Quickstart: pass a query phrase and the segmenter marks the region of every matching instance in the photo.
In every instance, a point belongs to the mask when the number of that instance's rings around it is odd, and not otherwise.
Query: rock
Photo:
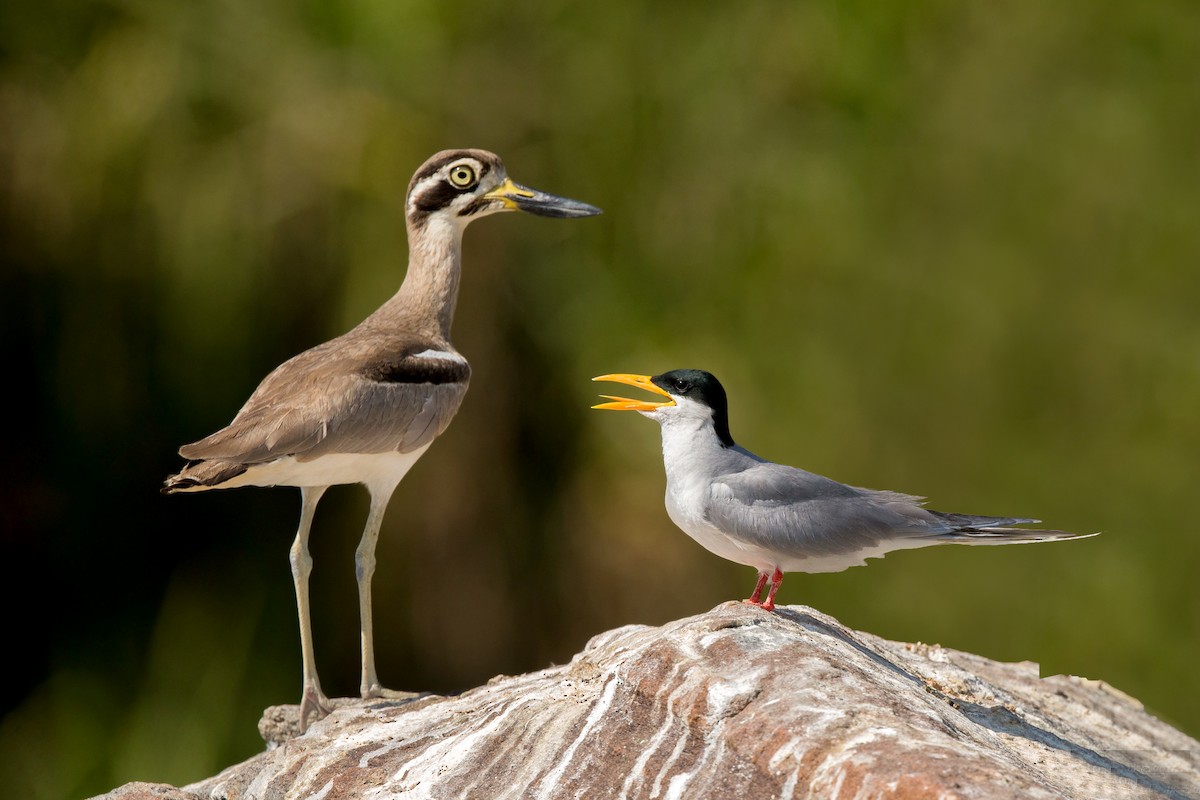
[[[106,799],[113,798],[120,798],[120,800],[202,800],[201,796],[169,785],[143,782],[133,782],[98,797]]]
[[[598,635],[568,664],[520,676],[501,676],[462,695],[346,702],[302,736],[286,739],[287,724],[270,726],[276,745],[219,775],[179,789],[133,783],[104,795],[105,800],[248,800],[252,798],[561,798],[1078,798],[1085,800],[1132,798],[1200,799],[1200,744],[1145,712],[1137,701],[1101,682],[1063,675],[1042,679],[1034,663],[1007,664],[933,645],[896,643],[846,628],[830,617],[803,606],[780,607],[775,614],[729,602],[707,613],[658,627],[629,626]]]
[[[296,704],[270,706],[265,709],[258,725],[259,734],[270,749],[298,736],[300,732],[300,706]],[[433,695],[429,693],[408,692],[383,689],[384,697],[377,701],[370,701],[371,706],[380,707],[382,703],[389,701],[407,701]],[[366,701],[355,698],[329,698],[329,705],[334,709],[350,706],[364,706]]]

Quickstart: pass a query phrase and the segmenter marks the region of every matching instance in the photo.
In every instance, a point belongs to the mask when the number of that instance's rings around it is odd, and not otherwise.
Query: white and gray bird
[[[667,398],[660,402],[601,395],[611,401],[593,406],[597,409],[638,411],[661,425],[666,480],[665,506],[672,521],[706,549],[728,560],[756,568],[758,575],[754,593],[745,601],[771,611],[785,572],[837,572],[892,551],[944,544],[994,545],[1082,538],[1095,535],[1012,527],[1040,520],[938,512],[923,507],[923,498],[895,492],[853,487],[801,469],[768,461],[735,444],[729,430],[727,396],[718,380],[706,371],[683,369],[657,375],[609,374],[592,379],[636,386]],[[761,594],[769,579],[771,585],[765,601]]]
[[[397,293],[354,329],[285,361],[263,380],[228,426],[178,450],[188,465],[164,482],[164,493],[191,492],[247,486],[295,486],[301,489],[302,507],[298,531],[290,553],[298,611],[303,663],[300,727],[306,729],[310,716],[328,714],[329,703],[319,684],[312,643],[308,583],[312,563],[307,541],[315,509],[324,492],[332,485],[363,483],[370,493],[370,509],[356,556],[361,628],[361,696],[366,698],[384,695],[375,668],[371,598],[376,544],[386,507],[398,483],[454,417],[467,389],[471,369],[449,340],[459,285],[462,235],[469,222],[497,212],[520,210],[547,217],[583,217],[601,213],[594,206],[522,187],[508,178],[501,158],[484,150],[464,149],[437,152],[416,171],[409,185],[405,208],[409,250],[408,270]]]

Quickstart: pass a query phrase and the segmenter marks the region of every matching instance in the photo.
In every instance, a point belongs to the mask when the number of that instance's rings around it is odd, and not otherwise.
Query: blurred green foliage
[[[1110,682],[1193,735],[1200,733],[1200,609],[1193,493],[1200,434],[1200,6],[1189,2],[911,2],[484,4],[445,2],[19,1],[0,7],[0,330],[10,413],[0,461],[9,683],[0,724],[0,784],[16,798],[76,798],[132,780],[190,783],[261,749],[254,726],[262,706],[299,700],[300,665],[287,553],[300,505],[293,489],[161,498],[157,484],[180,464],[174,449],[225,424],[260,378],[282,359],[351,327],[396,290],[404,270],[403,192],[412,171],[436,149],[474,145],[500,152],[515,180],[602,206],[605,216],[569,224],[509,216],[470,228],[455,339],[476,370],[460,417],[399,488],[386,522],[375,585],[381,678],[392,687],[449,691],[568,658],[595,632],[626,623],[661,623],[748,593],[754,574],[706,553],[666,520],[656,426],[633,416],[591,413],[595,374],[703,367],[728,387],[734,436],[755,452],[860,485],[926,494],[939,510],[1039,516],[1055,527],[1106,534],[1083,542],[1016,548],[941,548],[897,555],[839,575],[791,576],[780,595],[889,638],[933,642]],[[365,513],[365,492],[349,486],[327,496],[314,531],[315,648],[327,691],[357,692],[357,627],[352,555]]]

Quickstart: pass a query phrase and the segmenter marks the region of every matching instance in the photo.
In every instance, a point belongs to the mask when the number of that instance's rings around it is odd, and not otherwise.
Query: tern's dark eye
[[[451,167],[448,173],[448,180],[455,187],[459,189],[466,189],[471,187],[477,183],[478,179],[476,171],[470,164],[464,163],[459,163]]]
[[[673,382],[673,388],[680,393],[685,393],[692,387],[688,380],[681,378],[676,378]]]

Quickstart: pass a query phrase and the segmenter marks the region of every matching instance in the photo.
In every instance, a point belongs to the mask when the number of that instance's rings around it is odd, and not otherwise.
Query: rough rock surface
[[[941,647],[893,642],[852,630],[805,606],[780,607],[776,614],[729,602],[707,613],[658,627],[629,626],[598,635],[569,664],[519,676],[501,676],[462,695],[345,703],[302,736],[286,738],[292,707],[277,707],[263,721],[268,750],[207,780],[182,788],[132,783],[104,795],[105,800],[188,800],[272,798],[542,798],[1078,798],[1085,800],[1132,798],[1200,799],[1200,743],[1147,714],[1137,701],[1099,681],[1060,676],[1041,679],[1035,663],[1002,663]]]

